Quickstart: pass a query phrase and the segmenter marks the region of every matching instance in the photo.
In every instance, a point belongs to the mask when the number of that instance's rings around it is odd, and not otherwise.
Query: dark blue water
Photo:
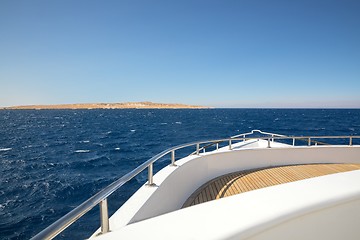
[[[0,239],[27,239],[34,235],[119,177],[131,170],[154,155],[172,146],[192,141],[227,137],[255,129],[289,135],[360,135],[360,109],[323,110],[313,109],[209,109],[207,110],[43,110],[39,111],[25,110],[0,111]],[[85,238],[99,227],[98,207],[90,212],[61,235],[62,239],[76,239]],[[146,171],[131,181],[109,198],[110,213],[112,213],[127,200],[146,179]],[[154,166],[158,169],[170,163],[168,158]]]

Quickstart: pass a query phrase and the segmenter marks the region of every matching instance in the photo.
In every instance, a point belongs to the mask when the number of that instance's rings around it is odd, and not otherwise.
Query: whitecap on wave
[[[177,124],[182,124],[182,122],[174,122]]]
[[[133,132],[137,131],[133,129],[129,131]]]
[[[0,152],[3,151],[8,151],[13,149],[11,148],[0,148]]]
[[[90,152],[90,150],[76,150],[75,153],[86,153]]]

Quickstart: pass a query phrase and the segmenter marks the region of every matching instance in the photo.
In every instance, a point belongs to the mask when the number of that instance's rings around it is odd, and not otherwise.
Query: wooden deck
[[[233,173],[221,176],[208,182],[195,191],[184,204],[183,208],[233,195],[253,190],[267,187],[284,183],[292,182],[309,178],[342,172],[356,170],[360,169],[360,164],[309,164],[305,165],[297,165],[276,167],[243,171]]]

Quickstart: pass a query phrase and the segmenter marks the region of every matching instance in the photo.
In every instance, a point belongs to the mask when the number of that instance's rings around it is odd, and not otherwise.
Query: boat
[[[120,178],[80,205],[31,239],[52,239],[94,207],[99,205],[101,224],[98,230],[89,237],[96,240],[119,239],[265,239],[360,239],[360,229],[357,222],[360,216],[360,136],[290,136],[256,130],[227,138],[187,143],[163,151]],[[131,179],[146,169],[148,173],[148,180],[109,218],[106,199]],[[153,165],[170,155],[170,164],[153,175]],[[191,154],[176,160],[177,152],[185,148],[194,150]]]

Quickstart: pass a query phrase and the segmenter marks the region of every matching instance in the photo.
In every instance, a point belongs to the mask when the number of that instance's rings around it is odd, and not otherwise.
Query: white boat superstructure
[[[229,138],[185,144],[167,150],[153,157],[133,171],[117,180],[112,184],[34,237],[34,239],[52,238],[96,205],[100,204],[102,227],[90,237],[100,239],[238,239],[358,239],[360,235],[356,220],[360,217],[360,169],[360,145],[354,145],[353,140],[358,140],[360,136],[348,136],[292,137],[255,130]],[[108,219],[107,213],[107,197],[121,186],[148,167],[148,181]],[[171,164],[153,175],[153,163],[169,153],[171,157]],[[186,147],[195,147],[196,151],[192,154],[176,161],[175,155],[177,150]],[[307,170],[303,172],[289,168],[277,175],[281,167],[305,165]],[[341,138],[347,144],[327,145],[322,142]],[[194,203],[186,208],[184,204],[193,196]],[[249,175],[249,171],[264,174],[262,175]],[[239,172],[235,180],[229,174]],[[241,190],[242,185],[246,191]],[[266,184],[267,179],[271,184]]]

